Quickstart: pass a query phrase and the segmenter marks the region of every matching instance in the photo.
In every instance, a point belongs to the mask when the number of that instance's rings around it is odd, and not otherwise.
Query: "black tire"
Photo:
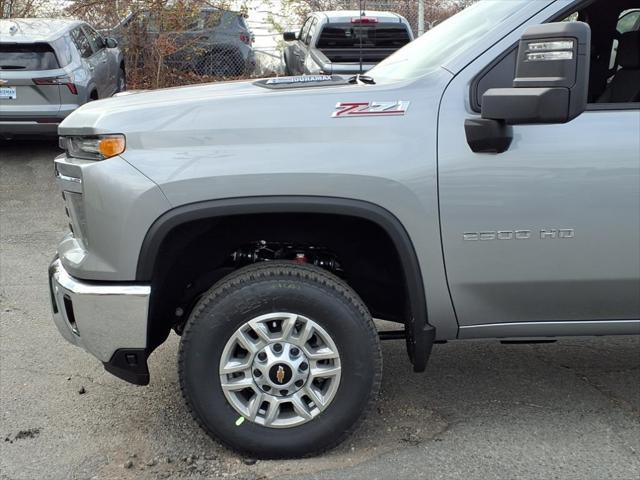
[[[260,458],[300,457],[319,453],[335,446],[357,428],[373,404],[379,391],[382,368],[382,359],[378,335],[367,308],[353,290],[337,277],[319,268],[290,262],[268,262],[254,265],[238,270],[211,288],[194,309],[184,329],[179,350],[179,373],[182,393],[194,418],[208,434],[232,449]],[[269,428],[250,421],[235,425],[240,416],[225,398],[218,374],[222,351],[232,334],[248,320],[265,314],[284,311],[313,318],[331,337],[339,351],[342,372],[338,388],[332,401],[325,410],[307,423],[289,428]]]

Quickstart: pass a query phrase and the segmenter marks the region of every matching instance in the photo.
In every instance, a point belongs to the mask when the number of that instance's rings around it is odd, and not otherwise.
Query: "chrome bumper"
[[[55,259],[49,267],[49,279],[54,321],[58,329],[64,338],[73,344],[81,347],[106,364],[112,361],[117,351],[145,350],[147,342],[147,323],[150,286],[140,285],[123,285],[80,281],[67,273],[59,259]]]

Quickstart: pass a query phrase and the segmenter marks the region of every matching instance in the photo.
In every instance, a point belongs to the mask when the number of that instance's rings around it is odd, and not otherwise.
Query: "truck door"
[[[304,58],[308,49],[305,43],[307,37],[312,23],[316,19],[313,17],[309,17],[306,21],[301,29],[297,39],[291,47],[291,53],[289,59],[291,67],[290,68],[290,72],[294,75],[299,75],[303,73]]]
[[[299,57],[300,61],[300,70],[302,74],[317,73],[317,71],[310,71],[306,63],[311,60],[309,58],[311,49],[314,44],[317,30],[318,30],[318,21],[315,17],[312,22],[305,38],[303,42],[303,51],[301,56]]]
[[[511,147],[500,154],[474,154],[467,145],[464,129],[465,118],[477,118],[482,94],[487,88],[511,86],[515,63],[514,48],[523,29],[515,31],[471,63],[453,79],[443,96],[439,119],[438,164],[442,243],[450,291],[460,326],[460,336],[488,336],[531,335],[548,330],[549,324],[538,330],[542,322],[552,322],[556,332],[598,332],[596,326],[625,329],[640,317],[640,102],[640,96],[629,95],[614,102],[606,97],[606,90],[627,67],[639,69],[640,45],[621,45],[625,40],[614,29],[617,22],[605,22],[606,11],[588,16],[601,23],[591,24],[593,45],[590,81],[590,105],[585,112],[567,124],[514,126]],[[616,45],[618,54],[624,48],[628,58],[616,60]],[[585,20],[579,11],[571,18]]]

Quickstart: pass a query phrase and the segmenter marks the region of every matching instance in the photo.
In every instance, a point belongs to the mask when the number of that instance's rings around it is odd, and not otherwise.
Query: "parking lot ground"
[[[54,183],[52,160],[57,151],[54,143],[0,143],[0,479],[153,479],[157,478],[304,479],[516,479],[637,480],[640,476],[640,337],[571,338],[540,345],[501,345],[498,341],[453,342],[435,347],[426,373],[413,374],[401,340],[383,343],[384,373],[381,400],[358,432],[339,447],[316,458],[286,461],[255,461],[230,452],[206,436],[190,417],[179,392],[176,363],[178,337],[174,335],[150,357],[151,383],[147,388],[129,385],[104,372],[98,361],[62,340],[51,320],[46,271],[57,243],[67,229],[60,193]]]

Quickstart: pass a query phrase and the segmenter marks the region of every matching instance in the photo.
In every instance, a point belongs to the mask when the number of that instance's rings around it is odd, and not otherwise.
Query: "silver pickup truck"
[[[336,74],[340,75],[364,73],[414,39],[409,22],[403,17],[395,13],[374,11],[327,11],[310,13],[299,32],[284,32],[283,39],[288,43],[283,52],[283,61],[287,75],[310,74]]]
[[[49,273],[54,319],[63,337],[94,355],[108,371],[132,383],[148,384],[147,358],[173,331],[182,336],[177,360],[181,389],[194,418],[214,438],[235,449],[262,457],[291,457],[323,451],[344,439],[370,410],[379,389],[382,370],[380,339],[404,338],[414,371],[423,371],[433,345],[444,341],[496,338],[505,341],[538,341],[560,336],[640,334],[640,81],[640,38],[637,0],[482,0],[433,29],[371,70],[365,80],[320,75],[206,85],[141,93],[92,102],[72,113],[58,129],[66,153],[55,159],[55,171],[65,199],[71,231],[60,243]],[[373,317],[397,323],[397,330],[378,332]]]

